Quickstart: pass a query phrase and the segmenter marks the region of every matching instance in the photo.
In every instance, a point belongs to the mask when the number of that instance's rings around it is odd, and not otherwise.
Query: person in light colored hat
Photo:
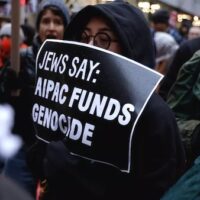
[[[156,65],[155,70],[156,70],[164,75],[167,73],[170,63],[171,63],[175,53],[179,46],[175,40],[170,34],[163,32],[155,32],[154,37],[155,44],[156,48]]]
[[[70,20],[69,10],[68,9],[63,0],[43,0],[39,5],[37,18],[36,21],[36,27],[38,31],[39,29],[39,28],[41,20],[42,17],[47,8],[54,7],[58,9],[60,14],[59,14],[62,18],[63,19],[63,23],[64,27],[66,27]]]
[[[7,23],[3,25],[0,30],[0,68],[5,66],[6,65],[10,64],[11,45],[11,43],[12,27],[11,23]],[[24,40],[25,38],[22,30],[20,27],[19,32],[19,40],[20,48],[26,48],[27,46],[26,44],[25,46]]]
[[[4,23],[0,30],[0,102],[7,102],[10,97],[12,92],[17,86],[17,77],[15,72],[12,68],[11,63],[11,46],[12,38],[11,40],[12,30],[12,24],[10,23],[6,23],[5,25]],[[27,48],[27,46],[24,42],[25,37],[24,36],[22,29],[20,27],[19,32],[19,48],[22,49]]]
[[[3,25],[0,30],[0,36],[1,38],[5,36],[11,37],[12,33],[12,24],[11,23],[7,23]],[[20,44],[23,43],[24,39],[24,34],[21,28],[19,30],[19,42]]]

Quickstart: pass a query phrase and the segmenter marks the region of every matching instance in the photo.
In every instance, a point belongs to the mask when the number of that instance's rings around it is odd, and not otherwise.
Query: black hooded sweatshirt
[[[49,191],[49,195],[48,199],[79,199],[78,196],[87,199],[135,199],[144,200],[148,199],[155,200],[160,199],[164,193],[175,181],[182,172],[185,164],[185,156],[174,116],[170,109],[158,95],[153,94],[146,106],[136,126],[132,142],[132,165],[130,173],[124,173],[112,167],[102,164],[96,162],[92,162],[71,156],[62,142],[52,142],[47,147],[44,169],[48,181]],[[81,10],[71,21],[66,32],[66,40],[77,40],[88,21],[94,16],[100,15],[106,18],[114,32],[116,34],[123,49],[123,55],[152,68],[154,65],[154,49],[150,31],[148,24],[141,11],[127,3],[121,2],[116,2],[108,4],[101,4],[93,6],[88,6]]]

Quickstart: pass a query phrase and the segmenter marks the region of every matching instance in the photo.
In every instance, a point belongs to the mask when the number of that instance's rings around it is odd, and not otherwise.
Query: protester
[[[6,102],[10,98],[12,91],[13,90],[17,88],[17,84],[16,75],[12,69],[10,65],[11,65],[10,58],[11,60],[11,37],[12,27],[11,23],[7,23],[3,25],[0,30],[0,102]],[[24,35],[22,29],[20,29],[19,34],[19,48],[22,49],[27,47],[27,46],[24,42]]]
[[[157,32],[154,34],[154,38],[156,49],[156,65],[155,70],[156,70],[164,75],[168,72],[169,67],[177,50],[179,46],[175,40],[170,34],[163,32]]]
[[[39,141],[35,148],[35,152],[36,156],[33,161],[35,165],[35,172],[41,175],[45,175],[47,185],[47,189],[44,194],[44,198],[49,200],[54,199],[59,200],[64,198],[71,199],[77,199],[81,198],[92,199],[120,199],[128,197],[135,199],[159,199],[163,194],[176,180],[180,175],[184,169],[185,157],[182,144],[179,135],[175,119],[172,112],[162,99],[158,95],[153,94],[145,108],[136,126],[132,142],[132,161],[133,165],[129,173],[124,173],[112,166],[97,162],[77,157],[71,154],[63,141],[54,141],[46,145],[43,141]],[[66,31],[66,40],[72,40],[79,41],[102,47],[110,51],[118,53],[152,68],[154,67],[154,48],[151,33],[147,22],[142,12],[133,6],[126,2],[115,2],[107,4],[101,4],[93,6],[88,6],[75,15]],[[44,171],[41,170],[44,165]],[[132,87],[128,84],[127,87]]]
[[[32,44],[33,45],[21,52],[20,75],[19,73],[20,87],[21,91],[20,96],[12,100],[12,105],[14,106],[16,115],[15,118],[15,123],[14,132],[21,135],[24,141],[24,146],[20,150],[17,155],[8,161],[5,166],[4,173],[20,183],[24,187],[32,194],[35,195],[35,189],[36,184],[27,166],[25,158],[25,154],[28,149],[35,141],[35,135],[31,117],[32,101],[34,91],[35,77],[35,65],[37,53],[39,49],[42,44],[47,38],[62,39],[64,35],[64,31],[66,27],[69,22],[69,12],[63,0],[43,0],[39,5],[37,18],[36,21],[36,35]]]
[[[192,164],[195,158],[200,153],[198,145],[194,144],[199,144],[200,128],[199,130],[200,118],[200,114],[199,110],[200,102],[199,104],[200,97],[199,92],[200,84],[199,80],[200,68],[200,51],[197,51],[191,59],[182,66],[180,70],[177,78],[168,95],[167,102],[175,114],[184,145],[186,151],[188,167]]]
[[[189,40],[182,43],[179,47],[169,68],[169,70],[167,74],[165,76],[160,85],[159,93],[162,98],[166,100],[167,97],[170,89],[174,83],[177,77],[179,71],[182,65],[191,58],[196,51],[200,49],[200,38],[194,38],[196,39]]]
[[[181,22],[178,30],[181,35],[184,39],[184,41],[187,41],[188,37],[188,32],[192,25],[192,21],[188,19],[183,19]]]
[[[151,26],[153,30],[153,32],[159,31],[166,32],[173,36],[177,43],[180,44],[184,41],[184,39],[181,35],[176,27],[174,27],[170,26],[169,21],[170,16],[170,12],[168,10],[164,9],[160,9],[153,13],[150,19],[151,23]]]

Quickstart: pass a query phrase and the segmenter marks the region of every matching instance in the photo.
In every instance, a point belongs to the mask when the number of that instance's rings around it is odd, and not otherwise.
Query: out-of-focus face
[[[188,35],[188,39],[194,39],[195,38],[200,37],[200,27],[191,27],[189,30]]]
[[[100,17],[94,17],[89,21],[84,30],[81,37],[81,42],[86,43],[103,48],[111,51],[117,53],[121,53],[122,50],[117,37],[113,31],[111,29],[104,18]]]
[[[49,9],[47,9],[43,14],[40,21],[38,32],[40,38],[43,43],[47,38],[59,39],[63,39],[64,35],[64,24],[62,16],[56,15]]]
[[[151,27],[156,31],[161,31],[165,32],[168,28],[168,25],[164,23],[151,23]]]

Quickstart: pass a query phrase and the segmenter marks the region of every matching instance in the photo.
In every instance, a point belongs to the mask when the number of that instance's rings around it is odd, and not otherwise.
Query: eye
[[[48,18],[43,18],[41,21],[42,24],[46,24],[50,23],[50,19]]]
[[[63,20],[61,19],[54,19],[54,23],[57,25],[63,25]]]
[[[90,36],[85,32],[84,31],[81,35],[80,40],[80,42],[87,43],[89,42],[89,38]]]
[[[107,35],[103,33],[99,33],[98,35],[98,39],[103,42],[108,42],[109,40],[108,36]]]
[[[110,37],[105,33],[101,33],[101,32],[97,34],[96,33],[95,39],[96,45],[102,47],[103,48],[107,48],[108,47],[110,42]]]

